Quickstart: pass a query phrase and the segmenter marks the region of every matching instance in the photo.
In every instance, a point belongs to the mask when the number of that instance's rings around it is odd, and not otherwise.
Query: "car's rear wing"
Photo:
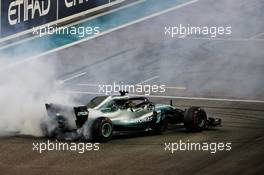
[[[74,107],[74,109],[73,107],[76,118],[75,122],[78,129],[79,128],[83,126],[83,124],[87,121],[89,114],[89,110],[88,112],[87,106],[81,106],[77,107]]]
[[[68,118],[65,116],[74,116],[74,114],[76,118],[75,122],[77,127],[78,128],[82,127],[85,122],[86,122],[88,118],[89,112],[87,108],[87,106],[82,106],[74,107],[66,106],[50,103],[49,104],[45,104],[45,105],[47,112],[48,115],[51,119],[58,120],[58,118]]]

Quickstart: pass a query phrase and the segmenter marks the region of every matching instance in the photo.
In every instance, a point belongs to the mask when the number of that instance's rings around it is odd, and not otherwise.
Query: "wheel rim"
[[[112,125],[109,123],[104,123],[102,126],[102,135],[106,138],[110,136],[112,132]]]
[[[197,123],[199,128],[203,128],[205,124],[205,120],[203,115],[200,113],[199,115],[198,113],[198,118]]]

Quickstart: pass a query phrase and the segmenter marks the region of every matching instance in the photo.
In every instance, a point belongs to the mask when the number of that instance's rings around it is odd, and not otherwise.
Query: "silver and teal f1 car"
[[[206,129],[206,128],[220,126],[221,124],[221,119],[215,118],[208,118],[205,110],[199,107],[191,107],[188,109],[181,109],[176,107],[171,104],[170,105],[164,104],[155,104],[144,97],[131,97],[122,92],[121,95],[111,96],[99,96],[92,99],[87,105],[71,108],[59,105],[51,104],[46,104],[49,120],[44,122],[42,126],[43,132],[48,136],[57,137],[68,132],[72,136],[75,132],[75,137],[81,139],[92,139],[96,141],[107,141],[111,139],[113,132],[130,131],[145,131],[164,132],[167,128],[169,124],[175,124],[184,123],[185,128],[189,131],[194,132],[199,132]]]

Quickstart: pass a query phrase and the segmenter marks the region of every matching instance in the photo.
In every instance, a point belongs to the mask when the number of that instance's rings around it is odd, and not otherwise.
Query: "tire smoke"
[[[66,104],[72,103],[71,97],[64,94],[58,93],[56,84],[54,83],[56,79],[56,68],[54,64],[43,60],[37,60],[26,64],[18,65],[14,66],[9,69],[1,69],[0,82],[0,107],[1,105],[0,114],[0,136],[13,135],[26,135],[41,136],[42,134],[40,126],[41,121],[47,116],[46,110],[44,104],[50,101]],[[0,64],[1,68],[5,68],[5,67],[15,63],[12,59],[5,59],[4,57],[0,57]]]

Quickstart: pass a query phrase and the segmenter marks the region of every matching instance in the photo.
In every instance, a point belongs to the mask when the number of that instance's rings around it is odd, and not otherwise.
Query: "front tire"
[[[184,125],[187,130],[193,132],[200,132],[206,128],[207,116],[205,111],[199,107],[191,107],[185,112],[184,119]]]
[[[112,122],[109,118],[105,117],[100,117],[96,119],[95,120],[92,126],[92,137],[94,141],[104,142],[107,141],[111,140],[113,131],[113,126]]]

